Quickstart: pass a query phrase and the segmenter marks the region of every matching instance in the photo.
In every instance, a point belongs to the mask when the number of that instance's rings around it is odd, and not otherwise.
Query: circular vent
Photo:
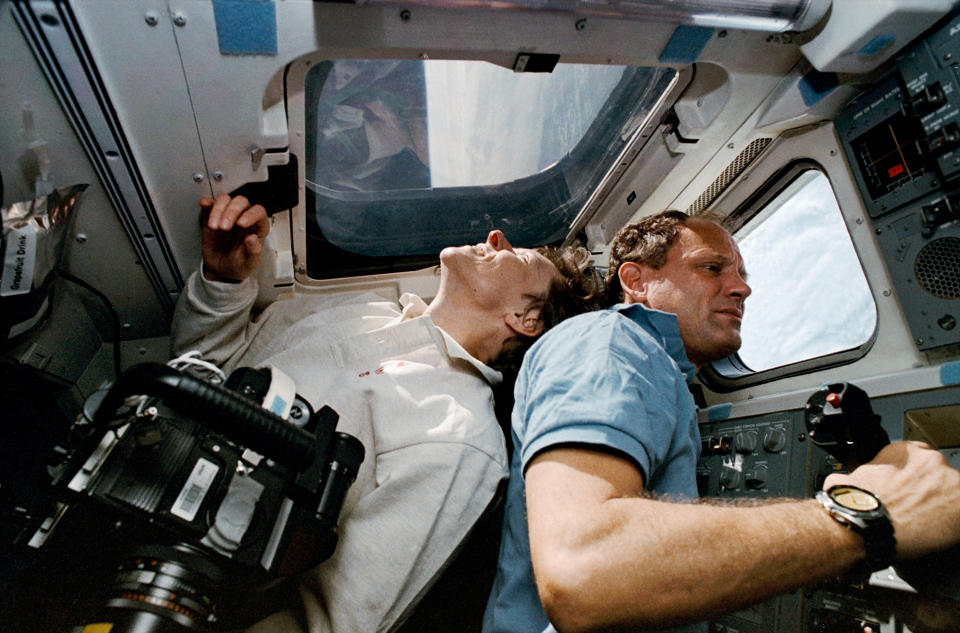
[[[915,273],[917,281],[923,289],[937,297],[945,299],[960,299],[960,238],[950,237],[935,240],[923,247],[920,251],[915,262]]]

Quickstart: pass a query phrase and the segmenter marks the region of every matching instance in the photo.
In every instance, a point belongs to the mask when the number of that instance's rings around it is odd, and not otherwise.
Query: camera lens
[[[197,550],[187,545],[180,544],[173,546],[148,545],[139,547],[122,563],[98,621],[112,624],[111,633],[180,633],[188,631],[208,631],[216,619],[215,612],[214,590],[223,579],[223,573],[215,563]]]

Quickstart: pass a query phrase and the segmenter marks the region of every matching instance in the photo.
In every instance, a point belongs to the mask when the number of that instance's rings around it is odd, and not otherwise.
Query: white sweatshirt
[[[475,359],[424,315],[425,302],[409,294],[401,298],[404,309],[371,293],[305,297],[273,303],[251,322],[250,311],[258,290],[254,278],[238,284],[211,282],[194,272],[180,298],[173,321],[172,345],[175,355],[197,348],[205,359],[221,366],[229,374],[235,367],[274,365],[293,379],[297,391],[316,411],[326,403],[340,415],[337,430],[358,437],[367,453],[345,503],[339,529],[340,539],[335,555],[304,576],[300,587],[310,633],[370,633],[389,630],[424,592],[489,503],[507,470],[504,440],[493,411],[492,385],[501,381],[500,374]],[[302,630],[286,612],[267,619],[251,629],[257,633],[297,633]]]

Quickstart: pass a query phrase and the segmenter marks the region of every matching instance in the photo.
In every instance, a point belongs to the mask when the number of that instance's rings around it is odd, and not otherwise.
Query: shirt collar
[[[452,358],[464,360],[477,369],[488,383],[494,386],[500,384],[503,380],[501,372],[493,369],[480,361],[474,357],[468,352],[452,337],[440,328],[436,328],[443,336],[447,346],[448,355]]]
[[[442,334],[447,350],[448,356],[465,361],[478,370],[486,381],[493,386],[500,384],[503,380],[502,374],[475,358],[463,348],[461,344],[431,321],[432,325]],[[423,299],[411,293],[405,293],[398,299],[402,309],[400,320],[403,321],[423,316],[427,306]]]
[[[649,308],[641,304],[618,304],[612,308],[643,326],[646,322],[658,337],[665,350],[676,362],[689,383],[694,379],[697,371],[696,367],[687,357],[684,344],[680,334],[677,315]]]

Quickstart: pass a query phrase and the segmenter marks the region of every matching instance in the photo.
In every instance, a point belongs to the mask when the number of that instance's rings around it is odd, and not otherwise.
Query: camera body
[[[100,404],[88,436],[61,466],[53,488],[56,510],[34,533],[29,544],[42,549],[56,532],[66,532],[70,540],[98,548],[103,540],[131,543],[120,556],[117,575],[96,618],[114,623],[113,631],[144,633],[154,631],[217,630],[219,605],[244,603],[242,598],[282,577],[304,572],[331,556],[337,543],[337,521],[347,491],[363,458],[363,447],[355,437],[336,432],[337,414],[327,406],[314,413],[308,404],[293,393],[278,394],[269,369],[238,368],[223,388],[161,365],[144,364],[131,369],[117,381]],[[134,396],[142,396],[118,419],[114,413]],[[286,414],[286,421],[264,406]]]

